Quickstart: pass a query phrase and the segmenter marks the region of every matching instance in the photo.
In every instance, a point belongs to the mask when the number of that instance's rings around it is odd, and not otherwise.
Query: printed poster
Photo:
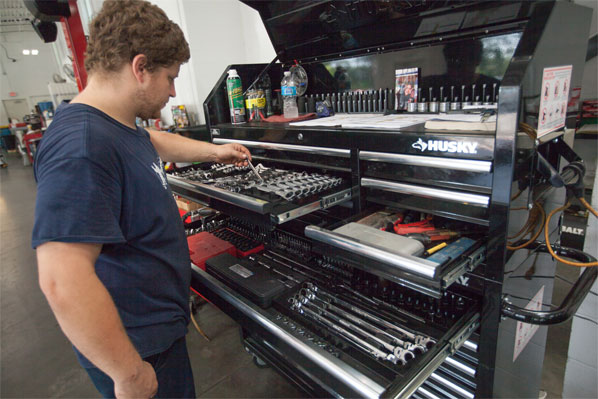
[[[526,323],[517,322],[513,358],[513,363],[527,345],[533,336],[539,328],[539,325],[534,325]],[[544,286],[542,286],[538,292],[525,307],[525,309],[532,310],[542,310],[542,305],[544,290]]]
[[[396,97],[395,106],[395,110],[407,110],[407,104],[412,102],[417,103],[419,68],[408,68],[406,69],[397,69],[395,72],[395,93]]]
[[[538,118],[537,137],[539,138],[551,132],[559,129],[565,126],[568,98],[572,73],[572,65],[558,67],[546,68],[543,71],[541,99]]]

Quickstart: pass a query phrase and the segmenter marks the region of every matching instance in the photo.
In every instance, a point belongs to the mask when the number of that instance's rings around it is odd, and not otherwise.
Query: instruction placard
[[[540,326],[526,323],[517,322],[513,358],[513,363],[527,345]],[[543,295],[544,291],[544,285],[525,307],[525,309],[532,310],[541,310],[542,308]]]
[[[543,74],[541,98],[538,118],[537,137],[539,138],[548,133],[561,128],[565,126],[568,98],[572,73],[572,65],[567,66],[553,67],[544,69]]]

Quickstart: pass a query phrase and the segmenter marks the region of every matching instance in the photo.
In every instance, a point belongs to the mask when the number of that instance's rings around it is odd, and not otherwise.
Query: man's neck
[[[126,126],[136,129],[136,125],[135,120],[136,112],[132,105],[134,102],[128,92],[127,87],[120,84],[118,79],[113,79],[94,77],[89,78],[86,88],[73,99],[70,103],[82,103],[98,109]]]

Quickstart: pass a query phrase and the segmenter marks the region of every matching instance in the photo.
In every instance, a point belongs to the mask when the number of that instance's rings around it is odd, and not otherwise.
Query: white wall
[[[193,120],[198,124],[205,123],[203,112],[203,102],[228,64],[237,63],[268,63],[274,58],[275,53],[259,15],[256,11],[237,0],[148,0],[164,10],[170,19],[180,26],[190,46],[191,60],[182,66],[175,84],[177,96],[171,100],[162,111],[162,120],[165,125],[172,125],[171,105],[185,105]],[[103,0],[79,0],[92,17],[98,12],[103,4]]]
[[[0,48],[0,99],[27,99],[30,109],[33,109],[37,102],[49,100],[48,83],[52,81],[52,75],[58,72],[58,67],[56,63],[52,44],[43,43],[40,37],[32,30],[27,31],[0,34],[0,40],[10,57],[18,60],[14,63],[7,58],[4,49]],[[8,124],[8,119],[3,104],[0,104],[0,125]],[[26,56],[22,54],[22,49],[38,49],[40,53],[36,56],[30,55]],[[10,97],[9,92],[17,92],[16,97]]]
[[[163,7],[169,16],[182,27],[190,46],[191,58],[189,66],[193,76],[181,76],[177,80],[176,87],[179,94],[176,99],[171,100],[171,104],[184,104],[199,116],[198,124],[206,122],[203,113],[203,103],[218,79],[228,65],[238,63],[268,63],[274,58],[275,53],[265,29],[257,11],[236,0],[178,0],[179,10],[183,10],[184,19],[178,21],[168,8]],[[191,108],[183,91],[187,87],[194,92],[195,100]],[[168,0],[152,0],[162,8],[162,3]]]
[[[598,99],[598,57],[595,57],[586,63],[583,77],[581,99],[583,100],[594,99]],[[598,11],[598,1],[594,0],[574,0],[575,3],[593,9],[592,21],[589,34],[589,38],[598,33],[598,25],[597,21]]]
[[[167,105],[161,112],[163,125],[172,125],[173,121],[171,107],[175,105],[185,105],[192,120],[197,113],[199,101],[197,93],[193,69],[193,53],[191,61],[181,66],[178,79],[176,81],[175,86],[177,94],[175,98],[171,98]],[[185,30],[185,21],[184,17],[187,11],[183,8],[183,2],[179,0],[149,0],[165,11],[169,18],[180,26],[189,42],[188,35]]]
[[[598,327],[595,323],[598,319],[598,281],[596,281],[591,290],[573,318],[563,386],[563,398],[598,398],[598,382],[596,377],[598,373],[598,354],[597,350],[598,334]],[[598,258],[598,250],[596,246],[598,239],[598,220],[590,215],[586,233],[584,251]],[[594,181],[592,199],[591,203],[594,208],[598,208],[598,177]],[[586,158],[586,162],[593,162],[596,168],[596,157],[594,153],[594,159],[590,160]],[[577,143],[582,145],[595,140],[584,140]],[[580,273],[586,270],[582,269]]]
[[[586,319],[598,321],[598,282],[595,283],[573,319],[565,373],[563,384],[563,398],[598,398],[598,382],[596,378],[598,371],[598,354],[596,350],[598,339],[598,326]],[[598,99],[598,57],[594,57],[586,63],[583,78],[581,99]],[[587,226],[584,250],[595,257],[598,257],[598,251],[596,245],[598,238],[598,224],[596,219],[590,215]],[[586,163],[592,163],[589,169],[596,169],[596,147],[595,140],[583,140],[575,143],[575,150],[581,152],[585,148],[583,157]],[[597,22],[598,4],[597,0],[575,0],[575,3],[589,7],[593,9],[592,21],[589,36],[590,37],[596,34],[598,30]],[[598,205],[598,179],[595,179],[591,204],[595,209]],[[590,147],[583,147],[589,144]]]

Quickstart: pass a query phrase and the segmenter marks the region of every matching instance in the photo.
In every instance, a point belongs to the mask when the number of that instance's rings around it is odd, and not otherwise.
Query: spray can
[[[231,119],[231,124],[238,124],[245,123],[245,107],[243,103],[243,92],[241,80],[235,69],[228,70],[228,74],[226,83]]]

